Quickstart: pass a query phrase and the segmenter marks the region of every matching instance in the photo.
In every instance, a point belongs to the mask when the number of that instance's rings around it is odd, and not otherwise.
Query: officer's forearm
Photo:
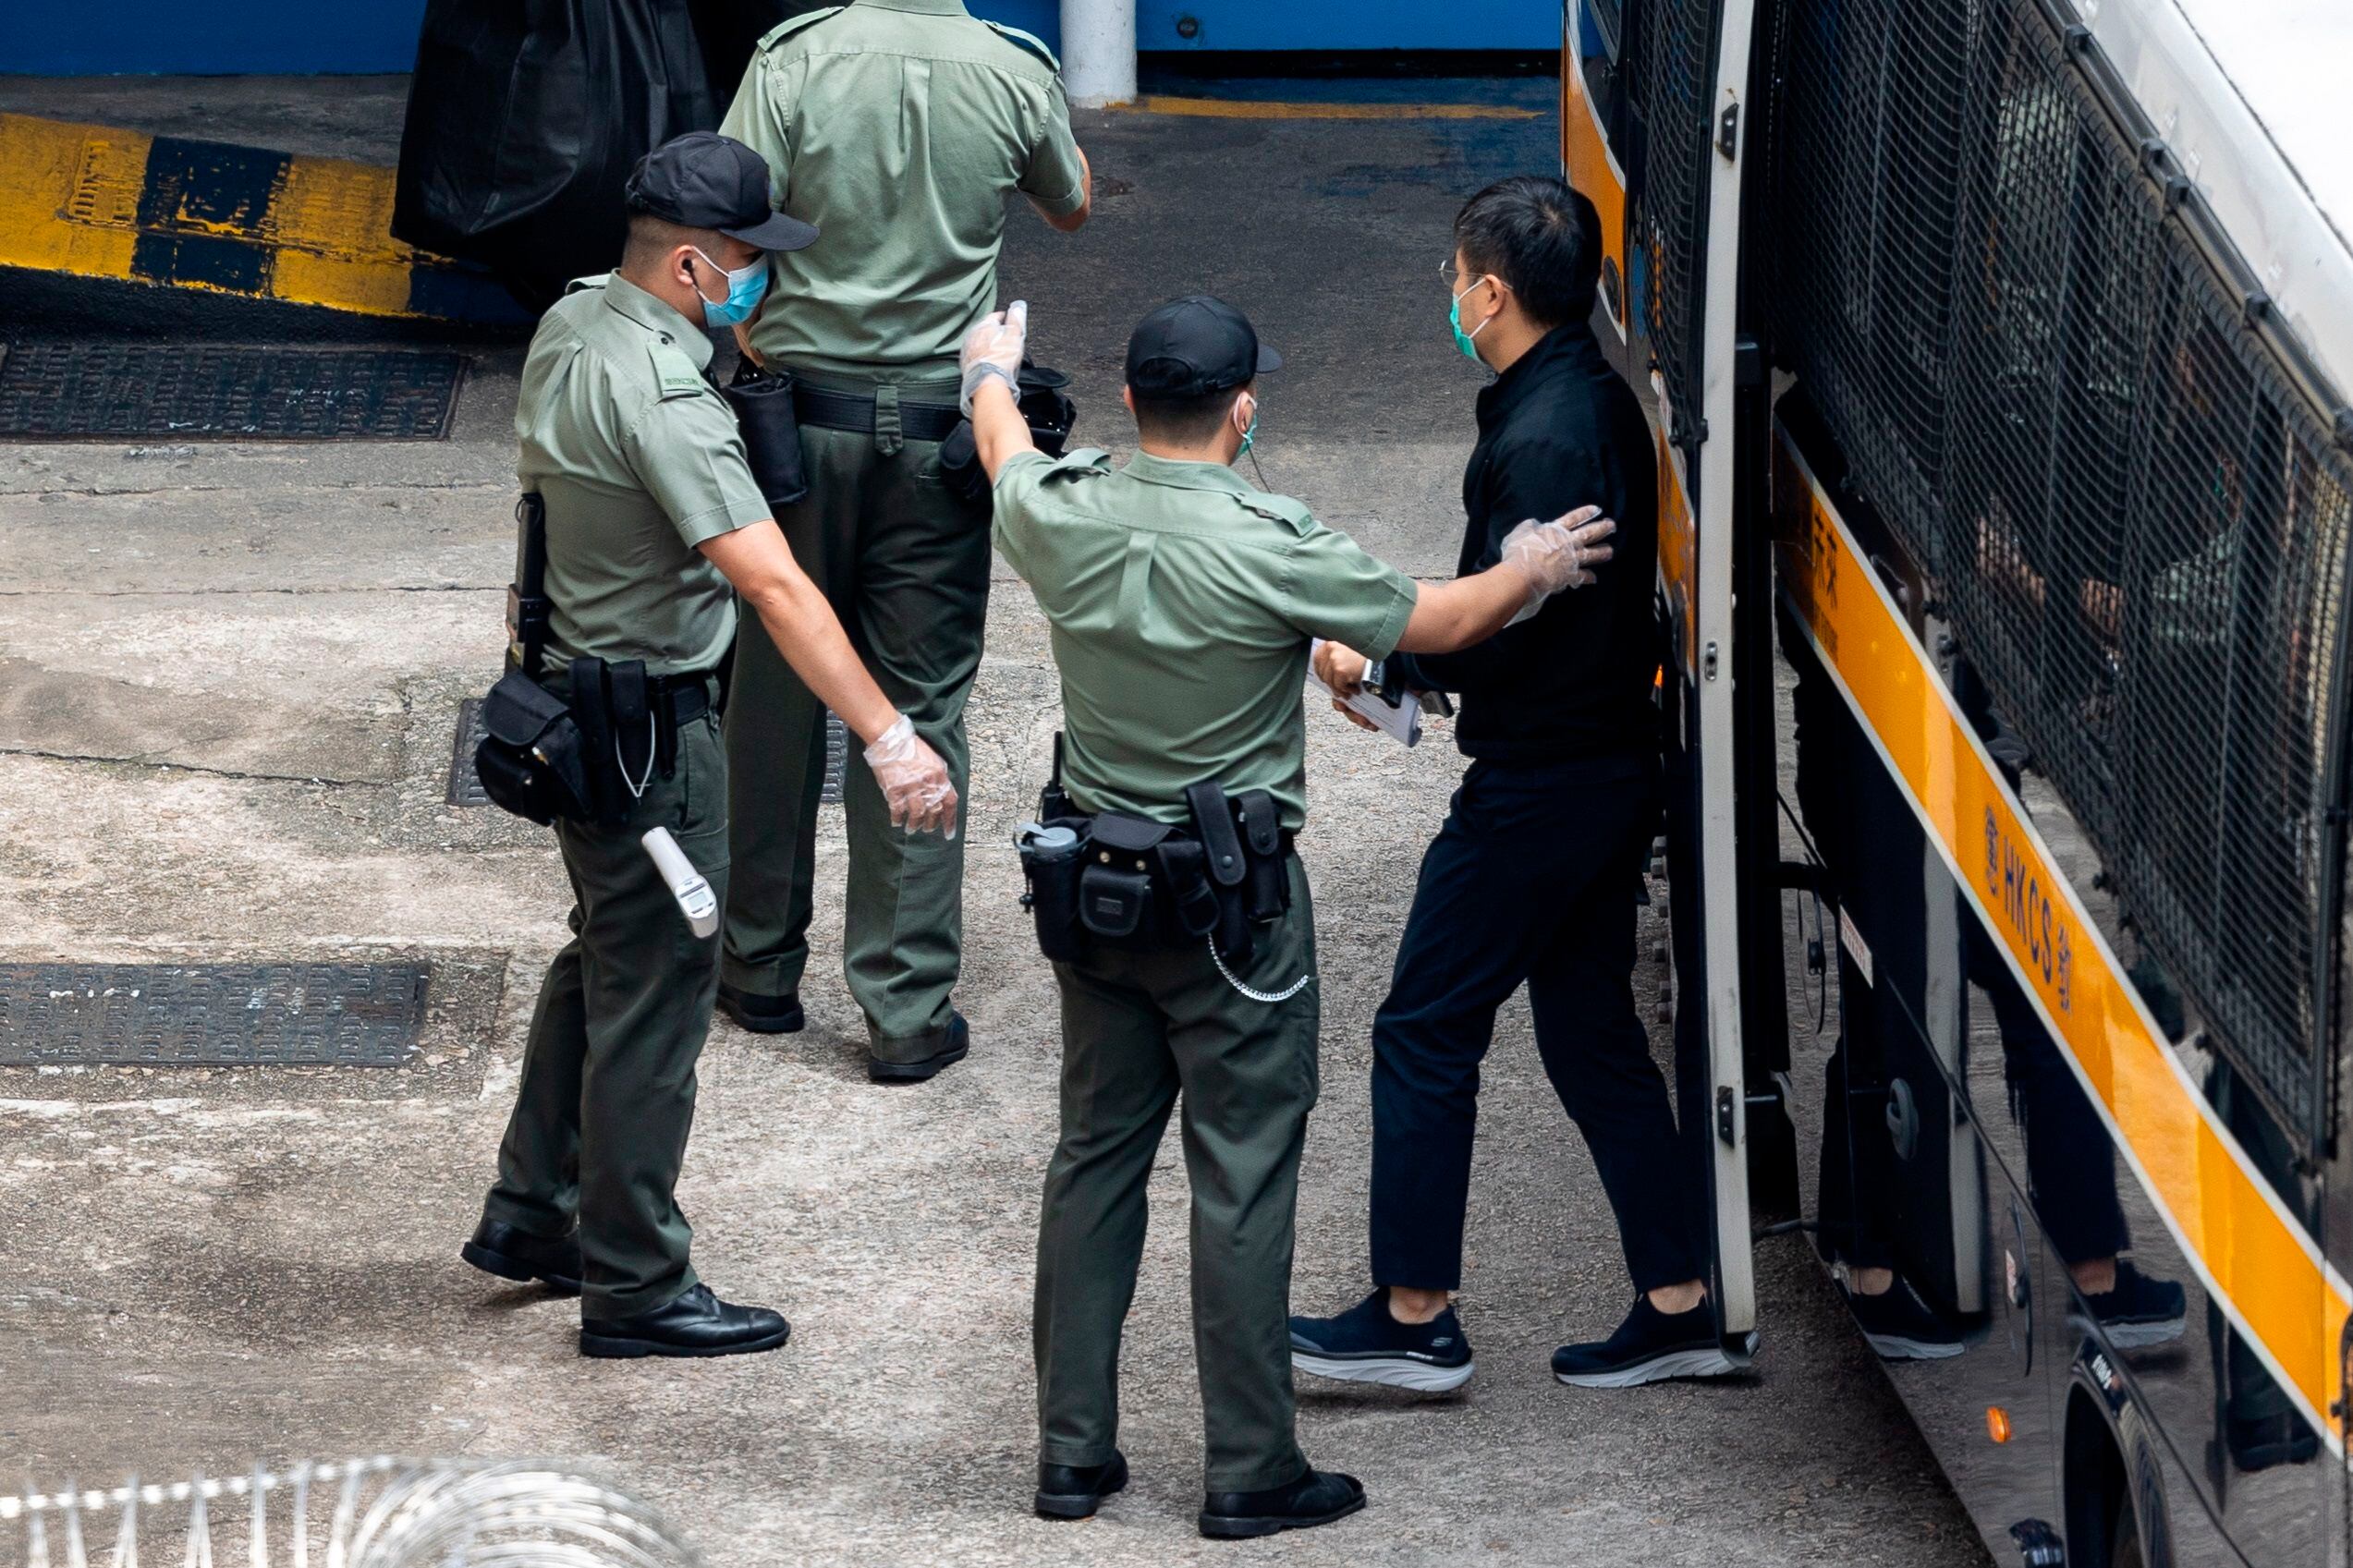
[[[994,484],[1004,466],[1019,454],[1037,450],[1025,418],[1021,415],[1012,390],[1002,381],[992,377],[982,382],[973,394],[971,419],[978,455],[990,481]]]
[[[894,724],[899,714],[862,665],[827,600],[798,564],[775,523],[764,520],[707,541],[699,548],[732,584],[744,605],[759,616],[777,650],[810,690],[836,713],[868,745]]]
[[[1531,591],[1527,575],[1516,565],[1506,564],[1469,577],[1444,583],[1425,583],[1419,586],[1414,608],[1397,645],[1399,650],[1410,653],[1448,653],[1481,643],[1501,631],[1527,604]]]

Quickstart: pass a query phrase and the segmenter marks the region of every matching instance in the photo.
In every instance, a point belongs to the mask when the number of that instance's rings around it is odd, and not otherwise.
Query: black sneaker
[[[1563,1345],[1553,1355],[1553,1369],[1559,1381],[1572,1386],[1607,1389],[1625,1388],[1669,1379],[1718,1377],[1738,1371],[1755,1352],[1758,1340],[1753,1331],[1748,1335],[1741,1359],[1736,1360],[1719,1342],[1713,1313],[1706,1301],[1687,1312],[1670,1315],[1658,1311],[1646,1294],[1638,1296],[1627,1319],[1607,1341]]]
[[[2243,1473],[2252,1474],[2279,1465],[2309,1464],[2319,1453],[2319,1438],[2300,1415],[2285,1412],[2254,1417],[2227,1419],[2225,1430],[2227,1450],[2236,1466]]]
[[[1103,1499],[1125,1489],[1130,1477],[1124,1456],[1116,1451],[1109,1461],[1095,1466],[1073,1466],[1041,1462],[1038,1467],[1038,1487],[1033,1501],[1034,1512],[1042,1518],[1076,1521],[1094,1515]]]
[[[805,1027],[805,1013],[796,992],[776,996],[749,992],[723,983],[718,987],[716,1003],[719,1010],[747,1031],[757,1034],[782,1034],[799,1032]]]
[[[1198,1522],[1201,1534],[1211,1538],[1247,1538],[1326,1525],[1359,1511],[1367,1505],[1364,1488],[1355,1477],[1341,1474],[1318,1472],[1311,1468],[1288,1486],[1252,1492],[1208,1492]]]
[[[1385,1289],[1379,1289],[1348,1311],[1329,1319],[1293,1317],[1289,1322],[1292,1365],[1298,1370],[1327,1378],[1395,1386],[1418,1392],[1443,1392],[1460,1388],[1474,1373],[1473,1355],[1451,1305],[1427,1324],[1402,1323],[1389,1312]]]
[[[2113,1289],[2097,1295],[2079,1293],[2081,1303],[2103,1337],[2117,1350],[2142,1348],[2171,1342],[2183,1336],[2186,1324],[2186,1295],[2180,1283],[2142,1275],[2129,1261],[2118,1260]],[[2079,1327],[2082,1327],[2080,1313],[2074,1315]]]
[[[1964,1347],[1960,1332],[1937,1317],[1900,1277],[1887,1291],[1875,1295],[1861,1295],[1849,1290],[1844,1293],[1848,1307],[1874,1352],[1886,1360],[1928,1360],[1948,1358],[1959,1355]]]

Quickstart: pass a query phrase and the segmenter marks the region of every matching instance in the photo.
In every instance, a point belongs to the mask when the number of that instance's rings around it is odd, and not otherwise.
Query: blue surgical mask
[[[1250,420],[1244,432],[1241,444],[1237,455],[1237,459],[1252,452],[1259,421],[1260,407],[1257,398],[1253,395]]]
[[[1475,344],[1475,337],[1493,322],[1492,316],[1476,329],[1466,332],[1461,323],[1461,306],[1464,298],[1488,280],[1483,277],[1475,280],[1460,293],[1454,296],[1449,319],[1457,346],[1464,356],[1474,360],[1481,360]]]
[[[748,321],[762,301],[768,286],[769,258],[763,253],[743,268],[732,271],[723,268],[697,248],[694,253],[728,280],[728,293],[723,301],[701,300],[706,324],[715,328],[731,327]]]

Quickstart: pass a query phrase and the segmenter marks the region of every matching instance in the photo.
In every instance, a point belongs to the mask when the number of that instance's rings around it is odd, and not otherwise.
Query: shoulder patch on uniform
[[[708,389],[708,384],[689,357],[673,344],[654,340],[648,345],[649,359],[657,383],[659,397],[664,400],[699,394]]]
[[[567,296],[585,290],[604,288],[609,283],[612,273],[584,275],[571,280],[565,286],[564,292]]]
[[[1059,73],[1060,66],[1055,53],[1039,38],[1024,30],[981,18],[986,26],[1016,46],[1037,58],[1051,70]]]
[[[764,52],[772,46],[793,33],[802,30],[816,22],[835,15],[847,7],[842,6],[832,6],[822,7],[789,18],[770,30],[760,39],[756,47],[756,52]]]
[[[1247,510],[1288,527],[1303,537],[1316,525],[1312,511],[1303,503],[1290,497],[1262,492],[1236,496],[1237,503]]]

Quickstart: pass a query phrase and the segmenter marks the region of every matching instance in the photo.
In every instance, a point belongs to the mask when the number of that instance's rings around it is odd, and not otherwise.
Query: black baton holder
[[[733,383],[721,391],[736,416],[750,468],[764,499],[774,508],[787,507],[805,499],[809,492],[794,402],[795,382],[788,372],[756,372],[747,359]]]

